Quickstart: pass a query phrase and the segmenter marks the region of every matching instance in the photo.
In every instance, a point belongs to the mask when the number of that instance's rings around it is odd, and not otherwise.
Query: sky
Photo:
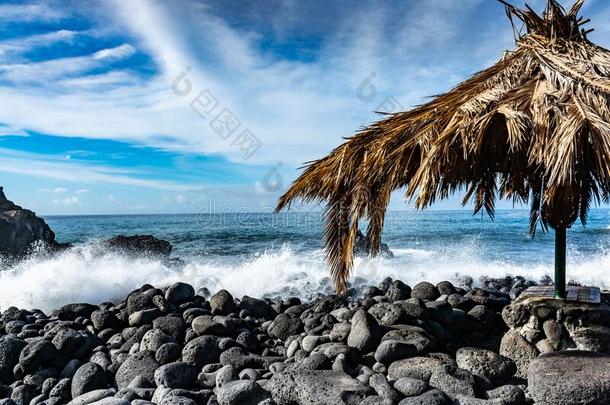
[[[84,2],[76,0],[23,2],[0,0],[0,183],[9,199],[42,215],[225,212],[243,210],[270,211],[279,196],[299,174],[303,163],[322,157],[358,129],[380,118],[376,111],[389,112],[409,109],[448,89],[478,71],[496,62],[506,50],[514,48],[514,35],[502,5],[493,0],[405,0],[399,1],[285,0],[245,2],[236,0],[95,0]],[[582,11],[596,30],[589,37],[601,46],[610,47],[610,1],[589,0]],[[408,208],[399,192],[392,200],[390,209]],[[436,208],[460,208],[458,197],[439,203]],[[544,0],[533,0],[528,3],[539,11]]]

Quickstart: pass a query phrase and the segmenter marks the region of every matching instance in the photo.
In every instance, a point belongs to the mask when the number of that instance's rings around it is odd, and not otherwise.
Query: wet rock
[[[392,302],[401,300],[405,300],[411,297],[411,288],[400,280],[394,280],[389,287],[385,294],[388,299]]]
[[[354,244],[354,256],[369,256],[371,252],[371,248],[369,243],[367,239],[360,230],[358,230],[356,240]],[[384,243],[380,243],[379,248],[379,255],[385,258],[393,258],[394,256],[393,252],[389,249],[388,245]]]
[[[454,286],[451,282],[447,281],[441,281],[436,285],[436,289],[437,289],[440,295],[444,295],[449,296],[457,292]]]
[[[440,294],[434,285],[428,282],[421,282],[414,286],[411,293],[411,297],[419,299],[425,301],[432,301],[438,298]]]
[[[169,242],[159,239],[158,239],[151,235],[139,235],[127,236],[119,235],[104,242],[104,245],[112,249],[119,251],[124,254],[150,256],[165,258],[169,258],[172,250],[172,246]]]
[[[195,295],[195,289],[190,285],[185,283],[179,282],[174,284],[168,288],[165,294],[165,299],[170,303],[175,305],[179,305],[185,302],[192,300]]]
[[[227,291],[223,289],[219,291],[210,298],[210,304],[211,310],[213,315],[228,315],[236,311],[237,307],[234,300],[233,296]]]

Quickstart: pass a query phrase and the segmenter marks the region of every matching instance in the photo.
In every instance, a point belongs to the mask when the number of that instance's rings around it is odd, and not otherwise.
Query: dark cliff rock
[[[42,218],[36,216],[35,212],[22,208],[6,198],[2,187],[0,187],[0,255],[10,258],[20,258],[27,254],[32,248],[34,244],[39,243],[52,250],[56,250],[70,246],[65,244],[61,244],[56,241],[54,233]]]

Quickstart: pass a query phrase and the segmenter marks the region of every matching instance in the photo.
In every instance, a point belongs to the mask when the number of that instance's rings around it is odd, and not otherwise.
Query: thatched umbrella
[[[339,292],[345,291],[347,280],[353,264],[353,248],[360,218],[368,218],[367,240],[374,256],[378,251],[386,211],[392,191],[405,187],[407,198],[414,199],[418,208],[423,208],[458,191],[465,191],[464,204],[473,201],[475,214],[483,208],[493,220],[495,198],[507,199],[531,205],[530,230],[532,236],[538,226],[555,228],[556,246],[555,274],[556,296],[565,298],[565,260],[566,230],[579,218],[585,224],[591,202],[607,201],[610,193],[610,52],[590,42],[581,26],[588,21],[577,16],[585,0],[579,0],[567,11],[555,0],[549,0],[542,17],[530,9],[518,9],[501,0],[512,23],[516,18],[525,24],[528,31],[517,39],[517,48],[491,67],[476,74],[451,90],[412,110],[394,114],[363,129],[322,159],[312,162],[279,201],[277,211],[287,207],[295,200],[326,202],[325,219],[325,247],[332,277]]]

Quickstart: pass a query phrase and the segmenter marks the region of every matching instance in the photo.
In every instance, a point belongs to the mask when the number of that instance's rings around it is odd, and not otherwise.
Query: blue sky
[[[301,163],[321,157],[363,125],[376,120],[375,110],[390,111],[410,108],[447,89],[500,58],[504,50],[514,48],[513,32],[500,4],[492,0],[326,1],[266,0],[247,2],[234,0],[176,1],[137,0],[5,2],[0,2],[0,182],[9,198],[42,214],[179,213],[206,211],[213,200],[216,210],[266,210],[273,206],[278,196],[298,174]],[[610,3],[602,0],[589,0],[582,11],[596,30],[590,37],[599,44],[610,48]],[[440,208],[459,208],[455,197],[436,206]],[[392,201],[392,209],[406,208],[398,194]],[[528,3],[540,10],[545,1],[537,0]]]

